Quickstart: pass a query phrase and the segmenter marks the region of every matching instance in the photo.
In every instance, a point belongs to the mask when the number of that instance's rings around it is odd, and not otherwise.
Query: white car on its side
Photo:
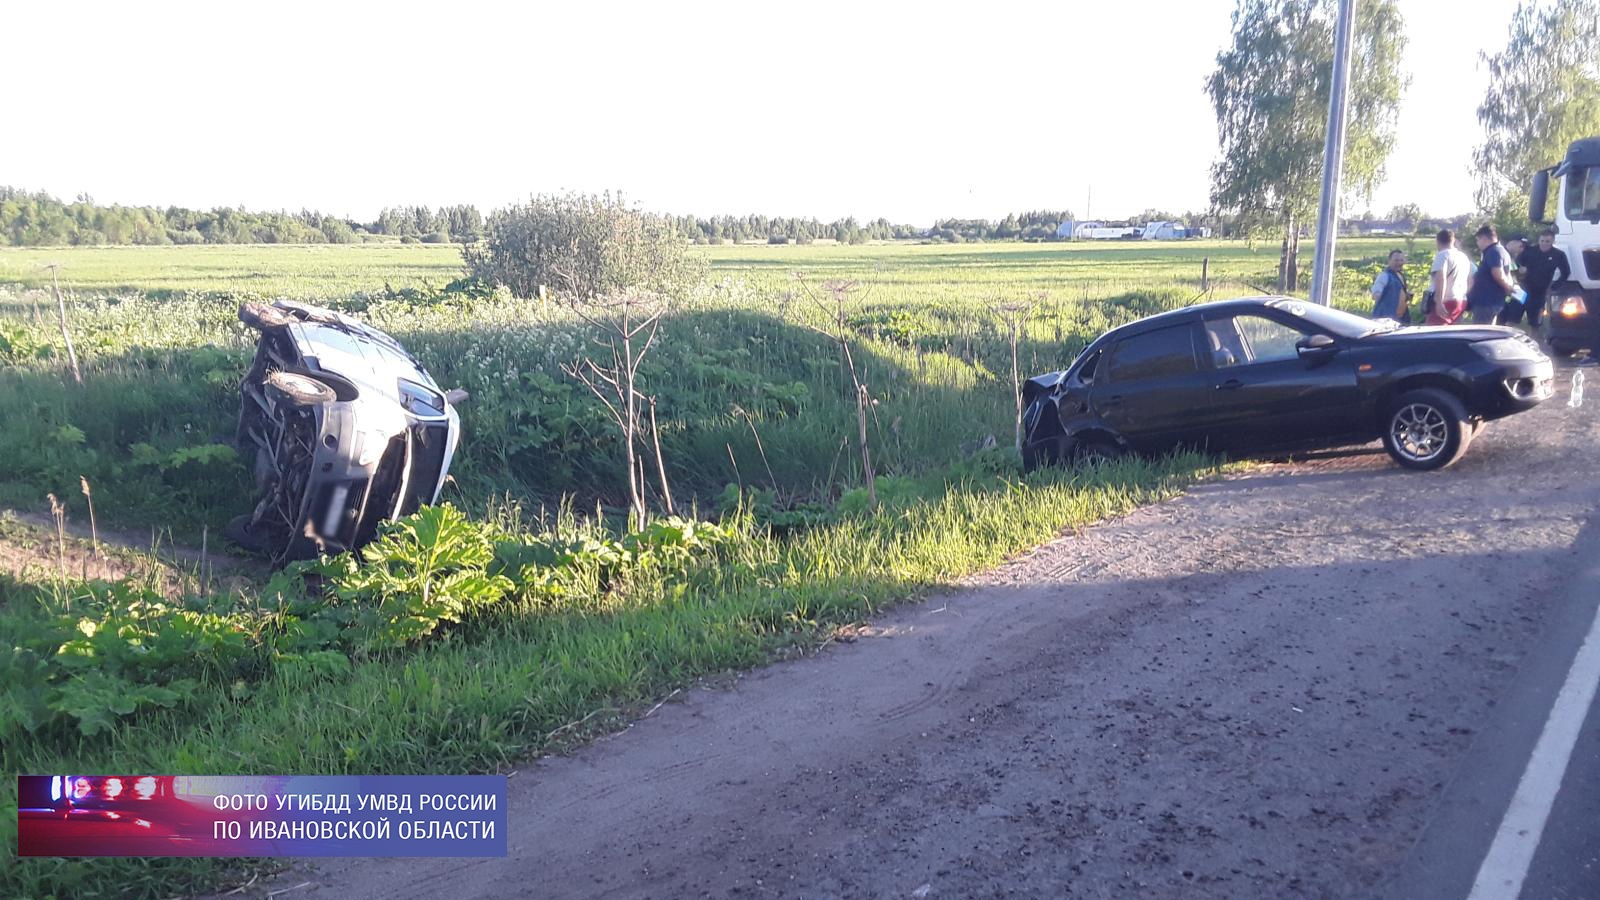
[[[235,444],[253,463],[259,499],[251,513],[234,518],[228,529],[231,539],[281,562],[357,548],[372,538],[380,521],[413,513],[419,506],[435,502],[445,481],[460,435],[460,419],[454,407],[466,394],[442,391],[421,364],[390,336],[339,312],[281,299],[273,304],[247,303],[240,307],[239,319],[260,332],[255,360],[241,384],[241,408]]]

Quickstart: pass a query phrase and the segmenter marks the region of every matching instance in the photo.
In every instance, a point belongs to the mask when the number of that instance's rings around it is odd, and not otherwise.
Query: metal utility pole
[[[1338,218],[1338,202],[1341,186],[1346,130],[1354,0],[1340,0],[1336,27],[1332,79],[1326,136],[1323,177],[1317,227],[1311,295],[1311,301],[1325,306],[1331,303],[1331,276]]]

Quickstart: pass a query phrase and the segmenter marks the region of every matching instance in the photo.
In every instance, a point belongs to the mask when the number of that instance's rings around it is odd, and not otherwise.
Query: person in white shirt
[[[1432,264],[1431,275],[1433,286],[1433,298],[1427,311],[1426,325],[1449,325],[1457,323],[1465,310],[1472,265],[1470,258],[1456,247],[1453,233],[1448,228],[1438,232],[1437,239],[1438,251]]]

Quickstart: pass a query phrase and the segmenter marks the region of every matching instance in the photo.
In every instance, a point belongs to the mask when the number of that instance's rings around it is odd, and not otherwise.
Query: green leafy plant
[[[357,647],[366,651],[400,647],[432,634],[444,622],[459,623],[465,617],[498,603],[514,586],[505,576],[488,574],[487,568],[494,558],[494,546],[484,529],[472,523],[454,506],[442,505],[424,508],[414,515],[385,525],[377,539],[362,550],[359,561],[346,555],[342,570],[333,578],[332,593],[340,602],[357,607],[354,625],[358,632]]]

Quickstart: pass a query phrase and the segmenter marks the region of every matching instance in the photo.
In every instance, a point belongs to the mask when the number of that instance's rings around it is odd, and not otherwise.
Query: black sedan
[[[1292,298],[1264,297],[1206,303],[1145,318],[1113,329],[1092,342],[1067,369],[1032,378],[1024,387],[1024,465],[1029,468],[1060,461],[1191,447],[1242,456],[1348,445],[1381,438],[1393,459],[1409,469],[1438,469],[1458,460],[1483,422],[1532,408],[1552,394],[1552,364],[1533,340],[1513,329],[1498,327],[1402,327],[1390,320],[1371,320]]]

